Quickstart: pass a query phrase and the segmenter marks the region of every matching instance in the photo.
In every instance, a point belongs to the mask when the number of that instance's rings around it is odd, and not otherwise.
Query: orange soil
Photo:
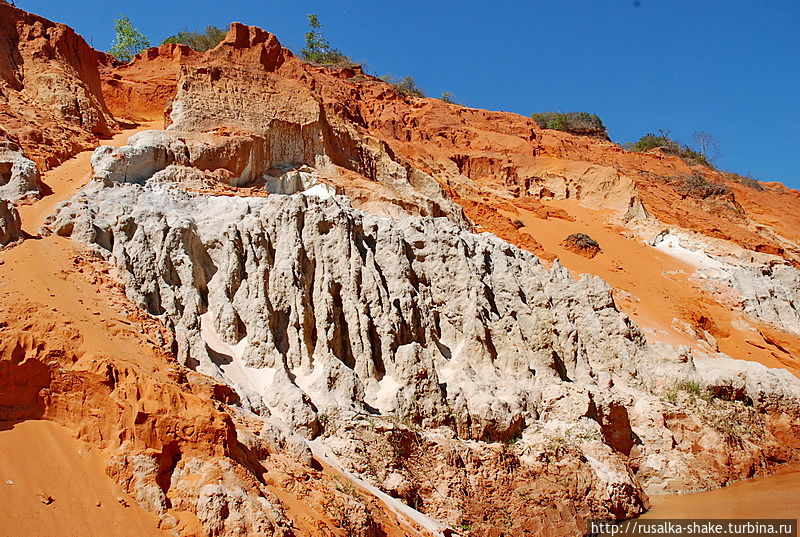
[[[76,260],[77,252],[74,244],[68,239],[57,237],[28,240],[4,253],[0,259],[0,277],[4,283],[2,295],[4,305],[25,303],[49,309],[52,316],[80,332],[82,339],[81,350],[87,353],[86,359],[90,360],[92,354],[103,354],[134,362],[142,359],[142,345],[149,345],[139,330],[133,325],[127,315],[122,312],[96,287],[93,293],[87,293],[84,270]],[[19,208],[24,230],[34,237],[39,227],[59,202],[70,198],[89,178],[91,152],[86,150],[44,175],[43,180],[53,193],[33,204]],[[147,129],[149,125],[122,132],[114,137],[110,145],[123,145],[132,134]]]
[[[171,534],[158,528],[158,515],[142,510],[105,472],[104,458],[87,444],[75,439],[66,428],[48,421],[30,420],[19,423],[0,422],[0,505],[5,506],[0,527],[0,534],[20,536],[79,535],[83,537],[165,537]]]
[[[543,219],[524,209],[519,209],[516,215],[508,211],[507,216],[517,218],[525,224],[519,232],[529,234],[548,252],[554,255],[577,277],[584,273],[599,276],[615,288],[615,300],[619,308],[630,315],[640,327],[653,329],[646,331],[649,339],[665,341],[673,345],[682,344],[697,348],[697,342],[673,327],[673,319],[682,319],[698,330],[705,329],[717,340],[720,351],[732,357],[759,362],[769,367],[786,368],[800,377],[800,363],[796,339],[775,329],[748,320],[758,331],[748,332],[734,328],[734,320],[742,317],[720,298],[699,287],[690,278],[695,268],[644,243],[627,230],[607,223],[610,212],[587,209],[573,200],[560,200],[548,203],[566,212],[573,219],[555,218]],[[584,232],[600,243],[603,252],[590,260],[564,247],[561,243],[569,234]]]
[[[0,536],[81,535],[162,536],[157,515],[142,511],[105,473],[103,460],[123,438],[157,451],[175,431],[197,430],[191,437],[179,436],[182,450],[211,454],[230,449],[229,441],[221,439],[228,425],[214,409],[213,381],[196,374],[176,386],[179,367],[163,349],[170,337],[159,323],[128,303],[121,285],[104,262],[94,261],[67,237],[34,237],[0,253],[0,358],[0,389],[0,404],[17,405],[22,422],[1,421],[17,417],[0,416],[0,500],[15,506],[14,514],[0,520]],[[346,535],[324,506],[331,501],[331,477],[277,457],[266,467],[268,488],[279,497],[300,535]],[[89,179],[91,152],[80,153],[42,178],[53,194],[20,209],[25,229],[32,235],[59,201],[67,199]],[[366,494],[362,497],[388,536],[414,535],[375,498]],[[184,536],[205,535],[195,515],[170,508],[169,513],[178,519],[177,531]],[[151,127],[147,125],[117,135],[111,143],[121,146],[133,132]],[[40,491],[56,499],[46,506],[35,497]],[[110,370],[118,377],[110,391],[105,381]],[[60,425],[36,419],[41,417],[76,428],[74,435]],[[25,382],[18,386],[12,384],[23,375]],[[4,485],[6,478],[15,481],[14,487]],[[131,508],[117,503],[120,495]]]
[[[37,235],[39,227],[43,224],[46,217],[51,214],[58,203],[67,200],[90,179],[91,169],[91,157],[94,150],[88,150],[77,154],[57,167],[43,174],[41,180],[45,185],[43,198],[35,203],[18,207],[22,221],[23,229],[30,235]],[[153,121],[119,133],[108,140],[103,141],[103,144],[118,147],[124,145],[130,136],[144,130],[162,128],[162,122]]]
[[[115,117],[136,121],[151,121],[164,119],[165,110],[175,93],[177,76],[181,65],[201,57],[202,53],[197,52],[184,45],[166,44],[159,47],[150,48],[137,55],[131,63],[117,66],[107,65],[101,66],[102,84],[102,91],[105,102]]]
[[[164,354],[150,336],[158,327],[156,322],[127,306],[121,290],[115,295],[105,292],[99,278],[112,280],[107,274],[96,274],[69,239],[58,237],[31,238],[0,254],[0,278],[4,283],[0,296],[0,319],[5,328],[13,327],[12,321],[22,321],[27,338],[34,343],[44,332],[47,343],[57,349],[60,345],[73,346],[76,353],[66,374],[82,375],[105,370],[108,358],[112,356],[117,368],[124,363],[144,368],[166,380]],[[0,501],[10,498],[3,505],[15,505],[0,522],[1,535],[120,535],[168,535],[157,528],[158,517],[137,507],[105,473],[103,459],[99,451],[90,451],[89,444],[79,441],[64,428],[51,422],[37,420],[17,423],[1,421],[0,444],[0,473],[16,483],[13,487],[2,485]],[[69,198],[89,177],[91,151],[78,155],[44,175],[43,180],[52,193],[36,203],[20,207],[24,228],[32,236],[58,202]],[[183,534],[201,534],[196,517],[175,512],[179,519],[188,520],[190,529],[182,527]],[[104,436],[88,423],[80,423],[77,435],[89,438]],[[117,135],[111,143],[121,146],[140,127]],[[35,497],[40,491],[57,499],[47,506]],[[58,415],[63,409],[51,410],[56,421],[69,422],[70,418]],[[115,500],[121,495],[130,507],[124,507]],[[81,416],[72,416],[73,421],[80,422]],[[87,407],[88,415],[97,412]]]

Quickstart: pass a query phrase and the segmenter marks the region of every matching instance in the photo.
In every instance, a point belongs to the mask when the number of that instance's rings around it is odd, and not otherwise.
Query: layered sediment
[[[3,304],[0,322],[0,420],[55,420],[103,453],[107,474],[144,509],[157,515],[159,529],[185,535],[492,535],[581,534],[589,518],[629,519],[647,510],[649,494],[706,488],[800,466],[799,298],[797,221],[800,194],[777,184],[755,184],[663,154],[631,154],[609,141],[542,129],[529,118],[413,97],[355,67],[333,70],[302,62],[264,30],[235,23],[219,47],[202,54],[176,44],[149,49],[125,65],[91,49],[71,30],[0,3],[7,50],[0,49],[5,149],[0,155],[0,197],[31,205],[53,188],[40,173],[130,121],[164,119],[164,128],[140,131],[121,146],[96,148],[84,181],[65,182],[60,204],[33,240],[23,241],[19,211],[0,201],[0,243],[17,245],[2,252]]]

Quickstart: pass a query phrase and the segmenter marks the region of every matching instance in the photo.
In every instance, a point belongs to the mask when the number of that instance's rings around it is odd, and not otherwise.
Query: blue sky
[[[301,49],[307,13],[318,13],[330,43],[366,65],[375,74],[411,75],[431,97],[450,90],[459,102],[469,106],[528,114],[546,110],[585,111],[598,114],[604,121],[614,142],[632,141],[648,131],[669,130],[678,141],[691,143],[692,133],[701,129],[717,136],[723,152],[717,163],[720,168],[800,188],[800,101],[800,2],[796,0],[631,0],[423,1],[385,2],[377,0],[357,2],[268,0],[224,2],[204,0],[141,1],[126,3],[50,0],[17,0],[20,7],[74,27],[97,49],[106,50],[111,45],[113,18],[124,12],[155,44],[179,30],[201,28],[209,24],[223,27],[234,20],[263,27],[277,35],[284,45],[295,50]]]

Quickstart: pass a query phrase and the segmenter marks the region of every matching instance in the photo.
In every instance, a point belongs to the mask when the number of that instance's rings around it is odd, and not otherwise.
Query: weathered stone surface
[[[468,447],[472,457],[485,458],[495,479],[505,463],[491,455],[493,442],[517,443],[515,472],[535,472],[538,464],[548,467],[567,457],[570,472],[586,475],[585,488],[569,489],[569,524],[577,529],[588,515],[627,517],[640,513],[646,503],[644,492],[693,489],[700,473],[704,486],[715,486],[747,474],[784,441],[771,433],[773,420],[796,420],[800,413],[800,382],[790,374],[723,359],[699,368],[688,352],[648,345],[639,329],[614,306],[609,287],[598,278],[573,279],[557,262],[549,271],[531,254],[488,234],[472,234],[445,218],[387,219],[352,209],[346,198],[275,195],[264,198],[208,196],[188,193],[169,183],[120,184],[97,181],[89,185],[51,219],[46,229],[93,246],[121,267],[129,297],[175,330],[179,357],[185,364],[234,386],[244,408],[308,438],[318,437],[341,453],[340,462],[357,474],[398,492],[397,478],[384,473],[394,466],[379,452],[364,448],[363,415],[382,423],[401,422],[433,458],[403,455],[407,479],[421,487],[414,473],[425,473],[445,491],[463,470],[445,455],[448,442]],[[462,509],[422,491],[430,515],[453,522]],[[452,489],[463,501],[501,502],[495,493],[468,494]],[[749,425],[730,439],[724,423],[746,415]],[[695,386],[712,397],[708,402],[679,386]],[[536,489],[540,498],[557,496],[556,490]],[[535,509],[524,514],[529,517],[547,516]]]
[[[740,292],[743,298],[743,305],[746,312],[761,320],[771,323],[786,331],[800,335],[800,269],[784,264],[778,264],[771,266],[762,266],[738,267],[730,271],[727,281],[728,285]]]
[[[17,241],[22,237],[20,216],[14,205],[5,200],[0,199],[0,248],[8,244]]]
[[[130,186],[108,189],[97,184],[89,188],[50,226],[56,233],[68,233],[78,240],[108,246],[129,275],[129,292],[153,314],[164,314],[180,336],[179,353],[184,361],[195,360],[202,371],[218,371],[201,337],[200,315],[211,312],[214,328],[231,347],[244,342],[241,361],[249,367],[274,369],[276,382],[304,390],[318,408],[349,402],[361,411],[367,403],[387,412],[399,411],[425,424],[443,424],[445,401],[463,407],[470,419],[462,423],[469,438],[511,438],[534,414],[542,383],[553,381],[587,381],[604,371],[632,377],[645,346],[641,333],[614,308],[607,285],[594,277],[575,282],[564,269],[545,270],[535,257],[489,235],[473,235],[442,219],[406,219],[398,223],[355,211],[335,200],[279,196],[262,199],[194,197],[177,190]],[[471,371],[484,369],[480,381]],[[401,386],[395,393],[384,386]]]
[[[94,147],[98,136],[107,136],[117,125],[104,103],[100,88],[100,77],[97,62],[99,54],[68,26],[55,23],[2,2],[0,9],[0,109],[3,113],[3,123],[0,127],[0,140],[6,139],[14,142],[42,169],[51,168],[79,151]]]
[[[40,175],[35,163],[24,156],[17,145],[9,142],[0,142],[0,199],[15,201],[20,199],[39,195],[39,179]]]

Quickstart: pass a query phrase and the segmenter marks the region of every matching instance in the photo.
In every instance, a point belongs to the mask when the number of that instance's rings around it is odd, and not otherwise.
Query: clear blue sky
[[[373,74],[413,75],[420,87],[433,97],[448,89],[464,105],[526,114],[546,110],[585,111],[601,115],[614,141],[630,141],[657,129],[671,130],[673,137],[686,144],[698,129],[716,135],[723,153],[716,163],[722,168],[800,187],[800,0],[619,0],[423,1],[385,2],[378,0],[357,2],[277,0],[273,1],[145,0],[125,3],[51,0],[17,0],[20,7],[76,28],[95,48],[106,50],[111,45],[113,18],[123,12],[155,43],[181,29],[197,29],[209,24],[225,27],[231,20],[257,25],[275,33],[285,46],[297,51],[302,45],[306,13],[318,13],[330,43],[366,65]]]

